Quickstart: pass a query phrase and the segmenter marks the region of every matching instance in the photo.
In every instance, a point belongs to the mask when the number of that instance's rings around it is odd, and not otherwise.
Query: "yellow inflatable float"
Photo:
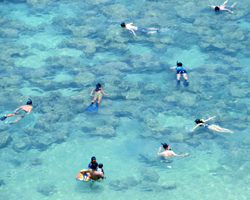
[[[88,170],[86,169],[82,169],[78,174],[76,178],[77,181],[89,181],[90,177],[90,173],[84,173],[82,172]]]

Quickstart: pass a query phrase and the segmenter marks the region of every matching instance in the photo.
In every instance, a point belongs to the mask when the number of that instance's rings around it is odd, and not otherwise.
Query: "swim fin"
[[[6,118],[6,116],[4,116],[0,118],[1,121],[4,121]]]
[[[186,79],[183,84],[184,86],[188,86],[189,85],[189,81],[188,83]]]
[[[98,111],[98,103],[96,103],[96,106],[93,111]]]
[[[180,86],[180,80],[177,81],[177,86]]]
[[[87,111],[91,111],[93,108],[93,101],[90,105],[90,106],[87,107]]]

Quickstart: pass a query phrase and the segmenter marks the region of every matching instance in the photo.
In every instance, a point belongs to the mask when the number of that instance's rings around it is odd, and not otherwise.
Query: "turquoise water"
[[[32,98],[34,107],[30,114],[16,124],[11,125],[4,123],[15,119],[10,117],[0,124],[0,199],[6,200],[61,199],[136,199],[218,199],[249,199],[250,168],[249,103],[250,96],[249,89],[250,22],[248,18],[250,2],[244,0],[236,4],[233,15],[228,12],[215,13],[209,6],[221,3],[213,0],[205,1],[161,1],[97,0],[89,1],[7,0],[1,1],[0,14],[1,29],[0,34],[0,78],[0,112],[1,116],[11,112],[16,108],[26,103],[28,98]],[[80,170],[86,168],[92,156],[96,156],[99,163],[103,163],[106,178],[99,187],[83,182],[76,182],[75,177]],[[201,128],[191,132],[195,118],[208,118],[215,115],[217,117],[210,122],[234,131],[234,134],[216,132]],[[172,149],[178,154],[189,152],[187,158],[175,157],[173,163],[163,163],[156,155],[161,142],[169,142]],[[92,98],[89,94],[98,82],[102,84],[104,91],[109,94],[102,99],[98,112],[86,112]],[[188,72],[189,86],[176,88],[176,72],[169,68],[175,65],[177,60],[183,63]],[[134,26],[159,28],[159,33],[148,35],[137,32],[138,38],[119,26],[123,22],[134,22]]]

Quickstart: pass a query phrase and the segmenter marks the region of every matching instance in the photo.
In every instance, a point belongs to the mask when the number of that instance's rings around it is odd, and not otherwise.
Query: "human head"
[[[97,162],[93,162],[91,166],[91,169],[96,170],[96,169],[98,166]]]
[[[125,23],[123,22],[121,25],[121,27],[126,27]]]
[[[177,66],[182,66],[182,63],[177,61]]]
[[[101,86],[101,84],[99,82],[96,86],[96,88],[100,88]]]
[[[169,144],[167,143],[160,143],[162,144],[164,149],[167,149],[169,146]]]
[[[27,105],[32,105],[32,101],[33,100],[29,99],[26,104]]]
[[[217,5],[215,8],[215,11],[219,11],[220,9]]]
[[[94,155],[91,159],[92,164],[93,163],[96,162],[96,157]]]
[[[103,164],[101,162],[98,167],[101,168],[103,167]]]
[[[196,119],[195,122],[196,124],[203,123],[204,123],[204,119]]]

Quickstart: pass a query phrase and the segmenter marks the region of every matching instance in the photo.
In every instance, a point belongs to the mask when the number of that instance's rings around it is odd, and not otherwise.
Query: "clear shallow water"
[[[214,13],[208,5],[217,3],[213,1],[167,1],[140,1],[136,2],[99,0],[90,2],[74,1],[19,1],[1,1],[1,43],[0,47],[1,77],[0,89],[1,95],[0,111],[1,115],[7,114],[31,98],[34,104],[34,110],[20,122],[11,126],[1,121],[1,139],[9,137],[8,143],[0,148],[0,195],[2,199],[160,199],[163,195],[170,199],[249,199],[250,166],[249,146],[249,69],[247,65],[249,61],[249,21],[247,17],[250,3],[246,1],[238,2],[232,15],[228,13]],[[79,170],[86,168],[93,154],[97,157],[97,161],[103,163],[106,176],[105,181],[97,188],[85,183],[76,182],[75,178]],[[194,132],[190,132],[196,118],[207,118],[214,115],[218,116],[211,123],[236,131],[233,135],[226,133],[219,133],[200,128]],[[189,152],[189,156],[184,158],[175,158],[172,163],[162,163],[156,155],[161,142],[169,142],[173,150],[177,153]],[[90,92],[97,82],[101,83],[108,96],[104,96],[97,113],[87,112],[86,108],[91,102]],[[188,88],[176,88],[175,71],[168,69],[175,64],[177,60],[183,62],[186,67],[190,84]],[[160,28],[160,34],[147,35],[139,34],[137,38],[119,26],[122,21],[129,22],[133,21],[135,26]]]

